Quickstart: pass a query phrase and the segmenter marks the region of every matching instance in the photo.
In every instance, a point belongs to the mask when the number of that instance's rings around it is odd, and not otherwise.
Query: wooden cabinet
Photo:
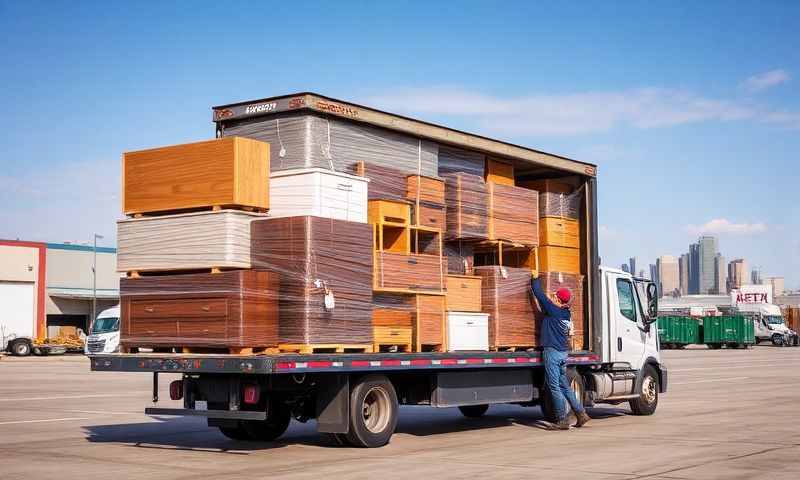
[[[417,175],[411,175],[406,178],[407,188],[406,198],[413,202],[419,201],[437,204],[441,205],[445,203],[445,189],[443,180],[435,178]]]
[[[385,351],[387,347],[398,347],[398,351],[411,351],[413,343],[413,327],[391,326],[373,326],[374,348],[376,352]]]
[[[154,276],[137,278],[122,278],[120,284],[121,312],[121,344],[127,347],[202,347],[215,348],[238,347],[266,347],[278,345],[278,317],[279,277],[277,273],[251,270],[238,270],[229,272]]]
[[[446,297],[448,311],[478,312],[481,312],[481,277],[475,276],[453,275],[447,275],[447,292]]]
[[[416,225],[425,226],[442,230],[446,228],[446,213],[445,205],[425,202],[422,201],[414,205],[414,224]]]
[[[470,312],[459,312],[449,311],[447,314],[447,325],[448,351],[489,351],[489,314]]]
[[[514,167],[511,163],[487,157],[486,162],[485,179],[487,183],[494,183],[509,186],[515,186]]]
[[[446,216],[446,225],[445,240],[482,240],[488,238],[488,198],[486,184],[481,176],[463,173],[445,174]]]
[[[489,340],[490,346],[495,348],[508,347],[530,347],[536,345],[533,300],[530,291],[531,274],[529,269],[493,266],[475,267],[475,273],[483,278],[482,289],[482,312],[489,314]]]
[[[562,272],[574,274],[581,274],[580,255],[580,250],[576,248],[572,248],[548,245],[538,248],[539,268],[540,271],[556,272]]]
[[[538,194],[534,191],[523,188],[493,183],[488,183],[489,201],[489,238],[493,240],[502,240],[529,246],[537,246],[539,242],[539,233]]]
[[[143,213],[173,211],[209,207],[245,207],[266,211],[269,207],[269,177],[270,165],[269,144],[237,136],[207,141],[124,153],[123,158],[123,212],[128,215]]]
[[[415,342],[415,346],[414,350],[418,352],[425,351],[442,351],[446,349],[445,312],[445,296],[441,295],[427,295],[419,294],[415,296],[416,305],[415,332],[414,338]]]
[[[540,243],[544,245],[567,247],[576,249],[580,247],[580,233],[579,222],[573,219],[554,217],[544,217],[539,220]]]
[[[375,251],[375,260],[374,290],[388,292],[404,292],[408,293],[421,292],[444,292],[444,276],[445,266],[440,255],[406,254],[388,251]]]
[[[387,224],[407,226],[410,225],[411,217],[411,205],[408,201],[390,200],[369,200],[368,219],[369,223],[378,224]]]

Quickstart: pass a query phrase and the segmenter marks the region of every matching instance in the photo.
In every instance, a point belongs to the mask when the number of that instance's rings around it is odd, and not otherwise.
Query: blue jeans
[[[543,356],[545,371],[545,378],[547,389],[552,397],[553,408],[557,419],[561,420],[567,417],[567,413],[565,399],[569,404],[575,413],[579,413],[585,410],[583,406],[578,400],[570,386],[566,373],[566,363],[568,352],[555,349],[551,347],[545,347]]]

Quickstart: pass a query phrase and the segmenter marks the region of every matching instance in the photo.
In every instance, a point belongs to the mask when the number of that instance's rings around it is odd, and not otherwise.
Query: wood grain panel
[[[446,214],[446,240],[479,240],[488,238],[488,198],[486,185],[482,177],[463,173],[445,174]]]
[[[491,347],[514,346],[533,346],[537,344],[535,329],[533,301],[530,291],[531,274],[530,269],[493,266],[475,267],[475,273],[483,278],[482,289],[482,311],[489,314],[489,342]]]
[[[580,255],[580,249],[548,245],[538,248],[539,266],[540,271],[553,271],[577,274],[581,274]]]
[[[444,272],[446,268],[443,264],[441,258],[437,255],[412,254],[408,255],[394,252],[383,251],[376,253],[375,284],[376,289],[401,289],[413,291],[431,291],[440,292],[444,291]]]
[[[510,163],[490,158],[486,159],[485,179],[487,183],[494,183],[509,186],[515,186],[514,166]]]
[[[407,192],[406,197],[413,202],[417,201],[438,204],[445,204],[445,189],[443,180],[419,175],[411,175],[406,178],[407,186]]]
[[[420,351],[422,345],[445,345],[445,297],[441,296],[427,295],[416,295],[416,321],[415,342],[417,351]]]
[[[580,247],[580,233],[579,222],[573,219],[554,217],[544,217],[539,220],[540,243],[544,245],[567,247],[576,249]]]
[[[489,201],[489,238],[493,240],[502,240],[529,246],[537,246],[539,242],[539,219],[538,194],[534,191],[523,188],[493,183],[488,183]]]
[[[442,229],[443,231],[446,227],[445,205],[425,202],[420,201],[418,205],[414,205],[414,224],[419,225]]]
[[[447,310],[452,311],[477,312],[481,312],[481,277],[475,276],[447,275],[447,289],[446,300]]]
[[[269,162],[269,144],[239,137],[229,137],[207,141],[124,153],[123,158],[123,212],[127,214],[170,211],[215,206],[232,206],[251,207],[266,210],[269,206],[268,200]]]

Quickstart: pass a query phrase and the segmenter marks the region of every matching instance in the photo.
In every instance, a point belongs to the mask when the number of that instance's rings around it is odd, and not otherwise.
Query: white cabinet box
[[[367,200],[368,178],[337,172],[320,168],[309,168],[277,171],[270,174],[270,217],[315,216],[366,223],[368,208]]]
[[[447,318],[448,340],[449,351],[477,350],[484,351],[489,351],[488,336],[488,324],[489,314],[470,312],[459,312],[447,311]]]

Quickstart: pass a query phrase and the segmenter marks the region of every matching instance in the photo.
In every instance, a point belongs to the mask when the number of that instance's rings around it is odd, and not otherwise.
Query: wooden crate
[[[445,239],[450,240],[482,240],[488,238],[488,198],[486,184],[482,177],[465,173],[445,174],[446,214],[446,228]]]
[[[580,249],[557,246],[548,246],[538,247],[539,271],[552,271],[579,274],[581,273],[580,256]]]
[[[398,351],[411,352],[413,344],[413,327],[393,326],[373,326],[374,350],[376,352],[384,351],[388,348],[397,347]]]
[[[502,240],[529,246],[537,246],[539,242],[539,233],[538,194],[534,191],[518,187],[492,183],[488,183],[489,211],[488,235],[490,240]]]
[[[448,311],[477,312],[481,312],[481,277],[477,276],[453,275],[447,275],[447,282],[446,307]]]
[[[164,212],[213,207],[242,207],[266,211],[269,207],[269,193],[270,149],[269,144],[241,137],[229,137],[213,140],[124,153],[122,169],[123,173],[122,205],[124,214],[129,215],[143,213]]]
[[[372,225],[320,217],[302,216],[259,220],[252,222],[252,267],[280,273],[281,292],[280,301],[280,343],[309,345],[322,344],[372,344],[372,292],[373,256]],[[325,299],[326,289],[333,295],[336,306],[332,309],[326,308]]]
[[[279,275],[271,272],[247,270],[236,270],[220,273],[169,275],[135,278],[121,278],[120,283],[121,315],[121,344],[125,347],[200,347],[217,348],[240,347],[265,347],[278,345],[278,315]]]
[[[517,185],[526,188],[534,190],[541,193],[554,193],[567,194],[572,193],[573,187],[569,184],[562,181],[550,179],[543,180],[529,180],[518,182]]]
[[[446,351],[446,336],[445,297],[440,295],[427,295],[419,294],[415,296],[416,306],[414,337],[414,350],[418,352],[427,351]]]
[[[481,290],[482,294],[482,311],[490,315],[489,320],[489,341],[490,347],[495,349],[511,347],[531,347],[536,345],[534,314],[533,303],[530,292],[531,273],[529,269],[494,266],[475,266],[475,273],[483,278]]]
[[[407,189],[406,198],[413,202],[417,201],[438,204],[445,204],[445,192],[444,181],[440,179],[418,175],[409,175],[406,179]]]
[[[368,219],[369,223],[378,224],[387,224],[407,226],[411,223],[411,205],[409,202],[400,200],[370,200],[368,203]]]
[[[487,157],[486,162],[485,179],[487,183],[494,183],[509,186],[515,186],[514,167],[511,163]]]
[[[557,246],[573,248],[577,249],[580,248],[580,227],[578,221],[573,219],[556,217],[544,217],[539,220],[539,237],[541,245]]]
[[[438,293],[443,293],[445,288],[444,275],[446,268],[440,255],[409,254],[387,251],[375,251],[375,260],[374,290],[388,292],[427,293],[431,292]]]
[[[424,226],[445,230],[446,225],[445,205],[420,201],[419,203],[414,205],[414,224]]]

